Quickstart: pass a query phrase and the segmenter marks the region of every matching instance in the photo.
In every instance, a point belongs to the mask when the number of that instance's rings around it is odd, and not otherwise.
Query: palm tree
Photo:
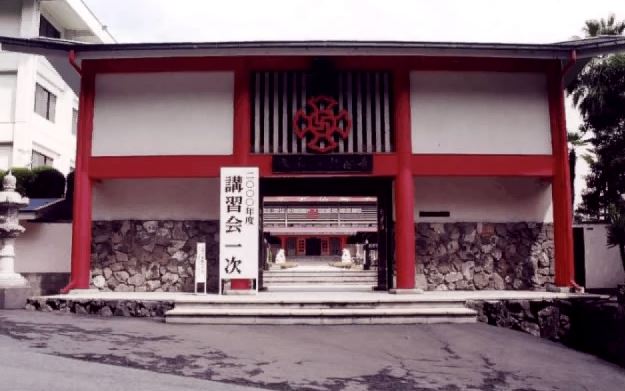
[[[574,183],[576,175],[576,164],[578,155],[576,147],[581,147],[586,145],[589,140],[583,138],[583,137],[580,133],[572,132],[567,132],[567,139],[569,146],[569,157],[568,155],[569,163],[570,176],[571,196],[571,204],[574,210],[575,191],[575,187]],[[586,160],[591,156],[587,155],[581,155]]]
[[[625,30],[625,21],[616,22],[616,18],[614,14],[610,14],[607,19],[595,19],[587,20],[583,29],[584,32],[587,37],[594,37],[602,35],[621,35]]]
[[[573,149],[580,144],[581,136],[585,136],[585,142],[592,145],[591,155],[582,156],[590,164],[591,172],[586,179],[587,190],[583,198],[583,204],[578,211],[589,216],[607,216],[607,206],[615,201],[623,190],[621,176],[625,162],[621,146],[625,139],[625,129],[623,125],[625,101],[625,54],[613,54],[592,59],[570,84],[567,88],[567,94],[572,97],[573,104],[580,112],[583,122],[579,129],[579,135],[569,135],[569,146]],[[606,35],[620,35],[625,33],[625,21],[618,21],[612,13],[607,19],[595,19],[586,21],[583,30],[587,37]],[[577,158],[578,149],[569,153],[572,181],[575,174],[573,167]]]
[[[574,106],[579,110],[583,117],[587,117],[588,113],[600,113],[605,110],[611,109],[614,110],[612,106],[616,106],[616,110],[621,110],[621,105],[608,100],[603,94],[606,87],[612,85],[613,81],[621,78],[623,66],[625,65],[625,56],[618,54],[606,57],[600,56],[596,59],[592,59],[577,77],[567,88],[567,92],[572,98]],[[625,31],[625,20],[617,21],[615,14],[610,14],[607,19],[591,19],[586,21],[582,29],[587,37],[594,37],[604,35],[622,35]],[[583,134],[586,130],[583,125],[580,129]]]

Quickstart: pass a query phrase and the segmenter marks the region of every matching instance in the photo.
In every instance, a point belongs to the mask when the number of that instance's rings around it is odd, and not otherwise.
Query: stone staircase
[[[313,269],[305,270],[290,269],[282,270],[277,270],[263,271],[263,285],[266,290],[271,291],[361,291],[372,290],[377,284],[377,271],[373,270],[317,270]]]
[[[433,300],[418,294],[412,295],[394,295],[383,292],[337,292],[331,293],[295,292],[260,293],[256,296],[241,296],[193,297],[176,300],[174,308],[165,314],[166,323],[195,324],[263,324],[267,325],[286,324],[317,325],[375,324],[461,323],[476,323],[476,312],[465,307],[464,300]]]

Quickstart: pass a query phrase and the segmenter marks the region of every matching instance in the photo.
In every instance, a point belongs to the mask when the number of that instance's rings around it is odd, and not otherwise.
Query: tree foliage
[[[593,37],[603,35],[621,35],[625,30],[625,21],[617,22],[615,14],[610,14],[607,19],[601,19],[599,20],[595,19],[587,20],[583,28],[584,33],[588,37]]]
[[[607,217],[608,221],[607,234],[607,243],[609,247],[618,247],[621,260],[624,269],[625,271],[625,202],[622,201],[618,203],[610,205]]]
[[[571,201],[571,205],[574,206],[575,200],[575,188],[576,166],[578,155],[577,148],[585,146],[588,144],[588,140],[583,138],[581,134],[577,132],[567,132],[567,139],[569,150],[568,160],[570,173]],[[581,157],[586,160],[590,156],[587,154],[585,154]]]
[[[586,177],[587,188],[582,196],[583,202],[578,211],[587,218],[601,220],[606,219],[610,206],[621,201],[621,194],[625,193],[625,54],[615,54],[593,59],[580,73],[567,90],[581,114],[583,123],[580,127],[581,134],[587,137],[595,156],[590,162],[590,174]],[[587,21],[584,30],[588,36],[612,34],[622,34],[625,30],[625,22],[617,22],[613,14],[607,19]]]

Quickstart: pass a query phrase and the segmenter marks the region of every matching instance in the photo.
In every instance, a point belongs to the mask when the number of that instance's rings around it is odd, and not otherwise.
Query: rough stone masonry
[[[144,292],[149,291],[160,292],[193,291],[196,248],[197,242],[205,242],[208,273],[207,289],[217,291],[218,276],[210,270],[217,270],[218,254],[219,227],[217,221],[156,221],[118,220],[116,221],[93,221],[93,234],[91,255],[92,267],[92,287],[105,291],[127,291]]]
[[[423,288],[430,290],[476,290],[489,289],[536,290],[545,289],[549,284],[553,284],[555,270],[554,257],[553,224],[533,223],[482,223],[462,222],[460,223],[417,223],[416,232],[417,278]]]
[[[464,223],[417,223],[416,228],[417,275],[420,287],[430,290],[467,290],[496,289],[533,290],[544,289],[554,281],[553,228],[551,224],[531,223]],[[92,287],[106,291],[134,291],[138,292],[163,291],[193,291],[196,243],[201,241],[206,243],[208,274],[208,290],[216,292],[218,283],[218,221],[124,220],[109,221],[94,221],[93,226],[92,255]]]

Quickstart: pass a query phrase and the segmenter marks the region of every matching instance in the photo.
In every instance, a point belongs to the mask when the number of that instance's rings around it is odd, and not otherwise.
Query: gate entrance
[[[306,255],[309,256],[321,256],[321,239],[319,238],[307,238],[306,241]]]
[[[391,178],[268,178],[261,180],[260,186],[263,209],[262,237],[264,245],[262,288],[273,290],[286,287],[306,289],[323,287],[348,289],[353,288],[386,290],[392,287],[392,221]]]

